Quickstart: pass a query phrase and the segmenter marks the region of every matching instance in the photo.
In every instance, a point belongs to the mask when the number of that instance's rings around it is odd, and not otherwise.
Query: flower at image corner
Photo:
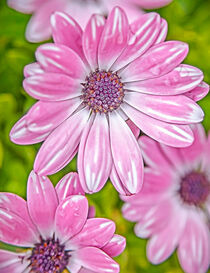
[[[23,13],[29,14],[33,14],[27,26],[26,31],[26,37],[28,41],[33,42],[40,42],[46,40],[50,38],[52,33],[50,22],[50,17],[53,12],[58,11],[65,12],[69,14],[75,18],[79,23],[84,28],[88,21],[90,16],[94,13],[99,13],[103,15],[107,15],[110,10],[115,6],[118,5],[125,9],[132,20],[138,17],[142,12],[142,8],[148,9],[152,9],[161,7],[168,4],[173,0],[44,0],[7,0],[8,6],[14,9]]]
[[[137,223],[135,227],[135,232],[138,237],[145,238],[150,238],[147,245],[147,258],[154,264],[159,264],[166,260],[177,248],[178,258],[181,266],[186,273],[206,273],[209,267],[210,241],[210,171],[209,167],[210,155],[210,134],[206,137],[204,129],[201,125],[195,125],[193,128],[195,139],[192,145],[186,148],[173,148],[159,143],[146,136],[139,137],[139,143],[143,151],[145,161],[148,166],[145,172],[143,188],[141,192],[135,196],[121,198],[126,202],[122,209],[124,217],[128,220]]]
[[[111,258],[119,255],[125,249],[125,240],[122,236],[115,234],[115,224],[110,220],[102,218],[88,218],[88,202],[79,183],[78,175],[74,173],[67,174],[57,185],[55,189],[47,177],[40,177],[32,171],[29,176],[27,190],[27,202],[17,195],[10,193],[0,193],[0,241],[19,247],[23,247],[22,251],[14,252],[4,250],[0,250],[0,273],[24,273],[29,272],[40,273],[45,272],[62,273],[66,268],[72,273],[100,273],[111,272],[115,273],[119,272],[119,265]]]
[[[143,179],[143,163],[140,148],[132,131],[137,127],[146,134],[160,142],[172,146],[181,147],[190,145],[193,140],[193,134],[189,125],[203,120],[203,110],[195,103],[208,93],[208,85],[202,82],[203,74],[198,68],[185,64],[181,64],[188,52],[188,45],[178,41],[170,41],[164,42],[167,32],[167,22],[154,12],[143,15],[130,26],[126,15],[121,8],[115,7],[106,20],[103,16],[97,15],[92,16],[83,32],[75,20],[64,13],[56,12],[51,19],[54,43],[42,44],[36,51],[37,62],[26,66],[24,72],[26,78],[23,83],[26,93],[39,100],[24,117],[19,120],[11,130],[10,137],[13,142],[19,144],[30,144],[44,141],[35,159],[34,170],[41,175],[48,175],[57,172],[66,166],[78,152],[78,171],[82,187],[86,192],[91,193],[101,190],[110,176],[115,188],[122,194],[135,194],[141,190]]]

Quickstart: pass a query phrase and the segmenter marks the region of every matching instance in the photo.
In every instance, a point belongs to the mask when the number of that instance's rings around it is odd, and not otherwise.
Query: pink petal
[[[84,52],[88,62],[91,66],[94,71],[98,66],[98,55],[97,57],[98,49],[98,45],[101,38],[102,30],[103,32],[104,26],[106,21],[104,17],[100,15],[96,14],[94,14],[90,19],[85,29],[83,36],[83,46]]]
[[[184,228],[186,215],[182,212],[184,211],[180,211],[178,212],[174,212],[173,216],[168,223],[160,232],[153,235],[151,239],[149,241],[147,247],[147,256],[150,262],[154,264],[158,264],[166,260],[173,252],[176,248],[178,244],[179,240]]]
[[[114,165],[113,163],[112,169],[110,175],[110,179],[113,185],[118,192],[122,195],[130,195],[132,194],[127,188],[129,187],[124,186],[118,174]]]
[[[122,208],[122,213],[124,218],[129,221],[132,222],[136,222],[140,220],[143,216],[149,209],[150,207],[148,205],[146,206],[135,204],[129,203],[125,203]]]
[[[84,248],[78,249],[77,251],[73,252],[72,256],[75,262],[76,263],[80,265],[86,269],[88,269],[98,273],[104,273],[108,272],[113,273],[118,273],[119,271],[119,265],[106,254],[106,253],[99,249],[94,247],[86,247]]]
[[[33,247],[34,243],[36,243],[38,239],[36,230],[30,226],[29,227],[28,221],[27,221],[16,214],[10,211],[0,208],[0,241],[5,242],[3,243],[11,244],[24,247]]]
[[[136,140],[134,136],[129,128],[126,123],[117,112],[112,112],[109,117],[110,127],[110,134],[111,148],[114,164],[117,172],[123,184],[128,190],[130,193],[134,194],[140,191],[143,181],[143,163],[140,149]]]
[[[110,13],[100,39],[98,51],[98,61],[100,69],[104,69],[108,70],[115,61],[119,56],[125,47],[127,43],[128,36],[129,30],[128,20],[126,15],[122,9],[118,7],[115,7]]]
[[[52,0],[50,2],[46,1],[43,5],[43,1],[39,4],[38,8],[35,13],[34,13],[27,26],[26,33],[26,37],[28,41],[33,42],[41,42],[41,41],[49,39],[51,35],[50,17],[53,12],[57,10],[58,11],[65,10],[66,6],[66,1],[58,0]]]
[[[192,90],[190,91],[185,93],[185,95],[189,97],[195,101],[200,101],[202,99],[208,94],[209,90],[209,85],[207,83],[203,82],[202,81],[199,85]]]
[[[126,246],[126,239],[124,237],[117,234],[115,234],[111,239],[111,240],[101,249],[111,257],[115,257],[121,254],[124,250]]]
[[[120,74],[125,82],[136,81],[150,79],[162,76],[173,70],[177,66],[184,60],[187,55],[188,51],[188,45],[182,42],[176,41],[168,41],[156,45],[150,48],[145,54],[134,61],[125,68]]]
[[[205,131],[202,125],[201,124],[198,124],[191,126],[194,136],[194,140],[191,146],[187,147],[184,148],[180,150],[181,155],[184,161],[188,164],[189,164],[196,160],[198,161],[202,157],[204,152],[206,149],[206,143],[207,143]]]
[[[21,253],[16,253],[4,250],[0,250],[0,272],[3,273],[16,273],[25,272],[24,270],[28,267],[29,263],[29,261],[27,261],[24,259],[24,255]]]
[[[137,0],[133,0],[133,2],[135,2],[140,5],[141,8],[148,9],[153,9],[162,7],[170,3],[171,2],[173,1],[171,0],[160,0],[156,1],[152,0],[140,0],[142,1]]]
[[[180,263],[182,267],[185,272],[194,273],[202,273],[207,272],[210,262],[209,264],[210,259],[209,255],[210,251],[210,246],[209,241],[210,243],[209,230],[207,224],[201,219],[197,213],[193,217],[189,216],[185,229],[179,243],[178,252],[178,256]]]
[[[34,223],[37,227],[44,238],[48,238],[53,235],[54,231],[54,224],[55,212],[58,205],[58,201],[55,190],[52,183],[47,177],[43,177],[39,176],[33,171],[32,171],[29,176],[27,187],[27,200],[29,212],[32,219]]]
[[[129,127],[136,138],[138,138],[138,137],[140,134],[140,130],[129,118],[126,122]]]
[[[93,219],[88,219],[83,228],[80,232],[68,241],[66,245],[66,249],[70,249],[75,248],[75,249],[87,246],[97,247],[100,248],[102,247],[110,241],[114,234],[115,230],[115,224],[114,222],[107,219],[99,218],[91,218]]]
[[[201,70],[200,70],[195,67],[183,64],[181,64],[181,65],[177,67],[172,71],[167,74],[162,76],[158,78],[145,80],[141,81],[126,83],[126,84],[125,88],[130,90],[139,92],[144,93],[158,95],[167,95],[167,96],[171,95],[182,94],[194,88],[201,82],[203,78],[203,74]]]
[[[55,189],[60,203],[63,200],[71,195],[83,195],[85,194],[81,186],[78,174],[76,173],[71,172],[64,176],[57,184]]]
[[[83,196],[79,195],[75,195],[67,198],[62,201],[59,205],[56,211],[55,219],[55,223],[56,235],[60,240],[61,243],[63,243],[81,231],[87,219],[88,211],[88,203],[87,199]]]
[[[127,46],[122,53],[115,63],[112,67],[113,70],[118,70],[134,60],[140,56],[145,52],[152,46],[156,39],[160,29],[160,24],[161,20],[159,15],[156,13],[149,13],[141,16],[135,21],[130,25],[132,33],[131,36],[128,41]]]
[[[27,13],[29,14],[33,12],[40,6],[41,0],[18,0],[20,1],[16,0],[7,0],[7,2],[8,6],[14,9],[23,13]]]
[[[49,132],[41,132],[33,133],[35,132],[30,132],[27,127],[28,127],[27,122],[27,115],[25,115],[14,125],[10,132],[10,137],[11,141],[17,144],[24,145],[37,143],[42,141],[46,139],[49,134]]]
[[[112,161],[110,148],[109,135],[109,130],[108,123],[106,115],[102,114],[103,115],[96,114],[95,118],[91,127],[92,120],[90,120],[85,131],[82,136],[78,154],[78,171],[82,187],[86,192],[91,193],[99,191],[103,187],[107,180],[109,176],[111,169],[111,165]]]
[[[94,206],[90,206],[89,208],[88,215],[88,219],[93,218],[94,218],[96,214],[96,210]]]
[[[41,147],[36,157],[34,164],[34,170],[41,175],[46,175],[56,173],[71,161],[75,154],[80,141],[81,135],[89,116],[89,112],[85,109],[83,109],[78,112],[69,118],[65,121],[52,132]]]
[[[1,192],[0,195],[0,208],[2,208],[7,211],[11,212],[23,219],[28,225],[32,229],[33,229],[36,234],[36,229],[32,221],[31,220],[28,210],[27,204],[26,201],[17,195],[12,193]]]
[[[171,163],[169,160],[161,150],[160,147],[159,143],[147,136],[141,136],[138,141],[141,148],[142,154],[145,161],[148,166],[157,169],[170,169],[171,167]]]
[[[80,273],[84,272],[82,270],[84,269],[81,269],[81,266],[73,262],[73,261],[70,256],[69,262],[67,266],[68,271],[71,273]],[[89,271],[88,273],[90,273]]]
[[[193,134],[189,126],[185,125],[179,125],[167,123],[150,117],[126,104],[122,104],[121,107],[123,110],[128,116],[144,133],[158,141],[167,145],[177,147],[182,147],[189,146],[193,141]]]
[[[19,120],[13,127],[10,133],[10,137],[12,141],[18,144],[31,144],[39,142],[45,140],[52,130],[56,128],[59,125],[67,118],[73,113],[80,104],[81,102],[79,98],[58,102],[46,102],[40,101],[35,104],[24,117]]]
[[[44,74],[39,74],[26,78],[23,82],[23,84],[24,88],[29,95],[36,99],[44,101],[60,101],[73,98],[80,96],[82,88],[80,85],[80,83],[76,80],[68,76],[63,74],[53,73],[42,73]]]
[[[81,28],[78,23],[74,20],[74,18],[67,14],[63,12],[55,12],[51,17],[52,35],[55,43],[64,45],[70,48],[74,51],[84,60],[84,55],[82,45],[82,36],[83,32]]]
[[[29,77],[37,74],[41,74],[45,72],[44,71],[41,67],[39,63],[36,62],[34,63],[29,64],[24,67],[24,75],[25,77]]]
[[[47,72],[60,73],[65,74],[75,79],[84,80],[86,76],[86,68],[83,62],[79,56],[72,49],[67,47],[67,46],[59,44],[47,43],[49,44],[44,44],[38,47],[36,51],[36,58],[39,63],[43,69]]]
[[[168,24],[166,20],[162,18],[161,19],[160,31],[157,38],[157,39],[154,44],[157,44],[165,41],[167,35],[168,29]]]
[[[203,120],[204,114],[201,108],[194,101],[183,95],[175,96],[161,96],[149,95],[136,92],[129,92],[124,96],[124,101],[134,107],[138,110],[156,119],[161,120],[172,123],[181,124],[188,124],[201,122]]]

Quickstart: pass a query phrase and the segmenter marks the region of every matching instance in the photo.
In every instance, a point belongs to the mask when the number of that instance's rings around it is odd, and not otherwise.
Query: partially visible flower
[[[111,258],[120,254],[125,249],[125,239],[121,236],[114,234],[115,230],[115,225],[112,221],[102,218],[88,218],[88,202],[80,185],[77,174],[71,173],[64,177],[58,184],[55,189],[50,181],[47,177],[40,177],[33,170],[28,178],[27,195],[27,202],[15,194],[9,193],[0,193],[0,239],[2,242],[25,248],[16,253],[4,250],[0,250],[0,273],[26,273],[30,272],[39,273],[62,273],[64,269],[68,269],[71,273],[86,272],[104,273],[107,272],[119,273],[119,265]]]
[[[149,9],[161,7],[171,2],[173,0],[44,0],[7,0],[9,6],[14,9],[23,13],[34,14],[30,20],[26,30],[26,37],[28,41],[33,42],[40,42],[50,38],[52,30],[51,31],[50,18],[51,14],[56,11],[60,11],[68,13],[76,19],[82,27],[85,27],[90,17],[94,13],[99,13],[103,15],[107,15],[110,10],[115,6],[118,5],[125,9],[132,20],[136,19],[142,13],[141,8]]]
[[[148,166],[145,173],[144,184],[141,193],[131,197],[122,197],[126,203],[123,207],[123,216],[130,221],[138,222],[135,227],[135,232],[138,237],[144,238],[151,237],[147,245],[147,256],[150,261],[155,264],[159,264],[168,258],[177,247],[179,262],[186,273],[204,273],[209,269],[210,255],[210,234],[209,230],[210,226],[210,170],[209,166],[210,158],[210,133],[207,139],[202,125],[198,125],[193,127],[195,139],[193,143],[190,147],[179,149],[160,144],[145,136],[140,137],[139,142],[144,154],[144,158]]]
[[[31,64],[25,67],[25,74],[26,78],[23,83],[26,92],[40,101],[35,104],[23,118],[18,121],[11,131],[10,136],[12,141],[18,144],[30,144],[44,141],[37,155],[34,165],[35,171],[41,175],[47,175],[57,172],[70,162],[78,151],[78,170],[82,186],[85,192],[92,193],[101,190],[110,176],[115,187],[121,194],[134,194],[140,191],[143,180],[143,163],[139,146],[129,126],[134,129],[133,123],[144,132],[158,141],[173,146],[189,146],[192,142],[194,136],[188,124],[200,122],[203,118],[203,110],[194,102],[208,94],[208,85],[202,82],[203,74],[199,69],[185,64],[180,64],[188,54],[188,45],[178,41],[170,41],[164,42],[167,32],[167,22],[155,13],[144,14],[130,26],[126,15],[121,8],[117,7],[112,10],[107,20],[103,16],[97,15],[92,16],[83,32],[74,19],[63,13],[55,13],[52,17],[52,24],[54,43],[41,45],[36,52],[37,63]]]

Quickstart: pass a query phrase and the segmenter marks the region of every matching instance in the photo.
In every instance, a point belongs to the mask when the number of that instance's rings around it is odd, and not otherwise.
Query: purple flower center
[[[44,240],[42,238],[40,243],[36,244],[32,251],[32,253],[29,259],[31,262],[30,267],[31,265],[31,271],[29,272],[38,273],[61,273],[66,267],[68,263],[70,255],[68,253],[65,249],[64,245],[60,244],[58,238],[57,240],[53,239],[50,239]]]
[[[83,85],[84,87],[82,91],[82,99],[84,104],[89,106],[89,108],[96,112],[104,113],[111,112],[119,107],[122,102],[124,97],[124,93],[123,84],[120,79],[117,73],[113,73],[109,71],[101,71],[97,70],[91,73],[90,75],[86,77],[86,81]]]
[[[206,200],[210,192],[210,184],[205,175],[202,173],[197,172],[193,171],[182,178],[181,185],[179,191],[180,195],[184,202],[189,204],[192,205],[201,206]]]

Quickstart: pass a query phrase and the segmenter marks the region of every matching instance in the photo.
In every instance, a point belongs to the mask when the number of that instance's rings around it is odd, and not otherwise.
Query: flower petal
[[[41,74],[45,72],[44,71],[41,67],[39,63],[36,62],[34,63],[29,64],[24,67],[24,75],[25,77],[29,77],[37,74]]]
[[[128,36],[129,30],[128,20],[126,15],[122,9],[118,7],[115,7],[110,13],[106,23],[100,39],[98,51],[98,60],[100,69],[103,69],[108,70],[115,61],[119,56],[125,47],[127,43]]]
[[[82,230],[72,238],[66,243],[66,249],[72,249],[72,247],[76,249],[87,246],[97,247],[100,248],[102,247],[110,241],[114,234],[115,230],[115,224],[114,222],[107,219],[101,218],[91,218],[93,219],[88,219],[84,226]]]
[[[51,17],[52,35],[55,43],[64,45],[71,49],[75,52],[84,60],[84,55],[82,45],[82,36],[83,32],[81,28],[77,22],[69,15],[63,12],[55,12]]]
[[[151,9],[158,8],[162,7],[170,3],[173,0],[160,0],[156,1],[152,0],[141,0],[139,3],[139,0],[133,0],[133,2],[135,2],[139,4],[141,8],[147,9]]]
[[[200,106],[186,96],[182,95],[176,96],[161,96],[149,95],[136,92],[129,92],[125,94],[124,101],[134,107],[138,110],[156,119],[161,120],[172,123],[181,124],[188,124],[201,122],[203,120],[204,114]]]
[[[124,237],[117,234],[115,234],[111,239],[111,240],[101,249],[111,257],[115,257],[121,254],[124,250],[126,246],[126,239]]]
[[[27,200],[29,212],[32,219],[35,225],[36,225],[42,236],[42,237],[47,238],[52,236],[54,232],[54,224],[55,212],[58,205],[58,201],[54,187],[50,180],[46,177],[42,177],[37,175],[33,170],[29,176],[27,187]]]
[[[83,36],[83,49],[88,62],[94,71],[98,66],[98,45],[101,38],[101,35],[106,21],[104,17],[98,14],[93,14],[95,15],[92,15],[85,29]]]
[[[4,250],[0,250],[0,272],[3,273],[16,273],[25,272],[24,270],[26,269],[30,262],[25,260],[24,258],[24,254],[20,253],[16,253]]]
[[[72,257],[74,260],[74,262],[82,266],[86,269],[88,269],[98,273],[104,273],[108,272],[113,273],[118,273],[119,271],[119,265],[104,252],[100,249],[93,247],[87,247],[79,249],[77,251],[73,252]]]
[[[86,198],[86,197],[79,195],[75,195],[66,198],[60,203],[56,211],[55,220],[55,225],[56,235],[59,239],[61,243],[63,243],[81,231],[87,219],[88,211],[88,202]]]
[[[34,0],[23,0],[19,1],[15,0],[7,0],[7,2],[8,6],[14,9],[23,13],[27,13],[29,14],[35,11],[39,6],[40,5],[40,1]]]
[[[11,244],[24,247],[33,247],[34,243],[38,242],[38,238],[36,230],[30,226],[29,225],[27,221],[16,214],[3,208],[0,208],[0,241],[5,242],[3,243]]]
[[[138,138],[138,137],[140,134],[140,130],[129,118],[126,122],[129,127],[136,138]]]
[[[210,258],[209,260],[210,247],[209,240],[210,242],[209,232],[207,224],[201,219],[196,215],[193,217],[189,216],[187,222],[186,227],[180,241],[178,249],[178,255],[180,263],[182,267],[185,272],[194,273],[202,273],[207,271],[209,267],[210,263],[209,264]]]
[[[168,41],[153,46],[142,56],[136,59],[123,70],[120,74],[124,82],[136,81],[150,79],[162,76],[173,70],[177,66],[184,60],[187,55],[188,51],[188,45],[182,42],[176,41]]]
[[[148,116],[125,103],[120,106],[123,110],[128,116],[144,133],[158,141],[167,145],[177,147],[185,147],[190,145],[193,141],[193,134],[189,126],[185,125],[179,125],[167,123],[153,118]]]
[[[160,31],[157,38],[157,39],[154,44],[158,44],[165,41],[167,35],[168,29],[168,24],[166,20],[162,18],[161,19]]]
[[[126,83],[125,88],[129,90],[135,91],[148,94],[161,95],[165,95],[169,96],[171,95],[182,94],[194,88],[201,82],[203,78],[203,74],[201,70],[200,70],[195,67],[183,64],[177,67],[172,71],[167,74],[162,76],[158,78],[145,80],[141,81]]]
[[[112,67],[112,70],[118,70],[120,69],[134,60],[140,56],[145,52],[152,46],[155,41],[160,30],[160,24],[161,20],[159,15],[156,13],[149,13],[141,16],[135,21],[130,25],[132,33],[130,38],[129,39],[126,47],[122,53]]]
[[[23,84],[24,88],[29,95],[36,99],[44,101],[60,101],[73,98],[80,96],[82,88],[78,80],[76,80],[66,75],[57,73],[44,73],[42,74],[37,74],[27,78],[23,81]]]
[[[91,127],[91,119],[87,125],[88,129],[86,129],[87,133],[83,133],[80,144],[79,148],[78,157],[78,170],[81,183],[84,190],[89,193],[97,192],[103,187],[107,180],[109,176],[111,169],[112,158],[111,157],[109,135],[109,129],[107,120],[106,115],[102,114],[103,115],[96,114],[95,118]]]
[[[87,72],[84,64],[80,57],[70,48],[64,45],[59,44],[47,43],[49,44],[44,44],[38,47],[36,51],[36,58],[39,63],[43,69],[47,72],[60,73],[65,74],[75,79],[84,80]]]
[[[192,90],[188,92],[185,93],[185,95],[189,97],[195,101],[199,101],[207,95],[209,91],[209,85],[207,83],[203,82],[202,81],[199,85]]]
[[[80,141],[81,135],[89,116],[88,110],[83,109],[78,112],[69,118],[65,121],[53,131],[43,144],[40,149],[36,157],[34,164],[34,170],[41,175],[47,175],[52,174],[57,172],[70,162],[74,156],[77,150]]]
[[[112,112],[109,117],[110,129],[110,134],[111,148],[114,164],[117,172],[123,184],[128,190],[130,193],[134,194],[140,191],[143,181],[143,163],[140,149],[136,140],[134,136],[124,120],[120,116],[117,112]]]
[[[71,195],[83,195],[85,194],[81,186],[78,174],[75,172],[71,172],[64,176],[57,184],[55,188],[59,201],[60,202]]]

